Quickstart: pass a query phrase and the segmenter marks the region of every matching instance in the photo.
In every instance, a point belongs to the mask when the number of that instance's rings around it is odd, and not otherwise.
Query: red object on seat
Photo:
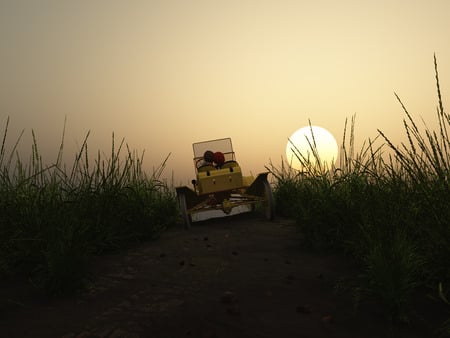
[[[213,157],[213,161],[215,162],[218,167],[222,166],[225,161],[225,158],[223,153],[221,152],[215,152]]]

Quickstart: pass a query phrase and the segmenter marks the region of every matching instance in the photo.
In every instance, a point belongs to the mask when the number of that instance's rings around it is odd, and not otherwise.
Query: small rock
[[[287,265],[291,264],[291,261],[287,259],[285,260],[285,264],[289,264]]]
[[[208,237],[205,236],[203,239],[204,241],[208,241]]]
[[[207,330],[202,333],[202,338],[216,338],[217,336],[215,332],[211,330]]]
[[[298,305],[296,308],[296,312],[299,313],[306,314],[310,314],[311,312],[311,307],[307,305]]]
[[[330,325],[334,320],[333,321],[333,316],[329,315],[327,315],[322,317],[321,322],[326,325]]]
[[[115,329],[109,337],[110,338],[135,338],[139,337],[139,335],[128,332],[125,331],[120,329]]]
[[[185,261],[183,260],[179,262],[180,267],[181,266],[184,266],[185,265]]]
[[[239,304],[233,304],[227,307],[227,313],[231,315],[240,315],[241,311],[240,313],[240,308]]]
[[[231,291],[225,291],[221,298],[221,302],[225,304],[232,304],[237,302],[237,299],[235,294]]]
[[[118,306],[118,307],[126,309],[130,307],[131,307],[131,303],[128,301],[125,301],[121,302]]]
[[[72,338],[76,337],[75,333],[68,333],[64,335],[60,338]]]
[[[114,329],[112,328],[96,328],[91,334],[91,336],[100,337],[108,337],[110,332]]]

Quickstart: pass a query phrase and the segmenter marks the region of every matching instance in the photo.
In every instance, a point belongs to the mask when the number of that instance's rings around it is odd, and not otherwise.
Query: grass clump
[[[301,170],[288,169],[283,163],[280,169],[272,165],[268,168],[276,178],[275,198],[278,213],[295,217],[305,245],[317,250],[340,250],[353,256],[362,268],[357,289],[382,304],[387,316],[393,321],[407,321],[409,300],[418,287],[433,288],[441,281],[447,286],[450,281],[450,212],[447,204],[450,199],[449,175],[450,161],[450,116],[444,111],[439,82],[436,58],[434,58],[438,100],[438,131],[430,130],[424,122],[425,130],[421,130],[396,94],[405,114],[404,127],[408,142],[396,147],[380,129],[377,139],[365,142],[358,153],[354,149],[354,133],[355,117],[351,119],[350,133],[345,122],[339,167],[310,168],[310,164],[298,157],[303,166]]]
[[[89,270],[89,260],[92,255],[122,248],[137,242],[152,239],[163,230],[176,222],[177,209],[174,193],[160,177],[167,159],[149,176],[142,170],[143,154],[139,157],[122,140],[117,149],[113,133],[110,158],[106,158],[99,151],[93,164],[89,161],[87,135],[69,170],[62,163],[64,143],[64,134],[56,162],[49,166],[44,166],[38,148],[34,131],[31,158],[27,165],[20,158],[16,150],[20,140],[21,135],[8,155],[5,147],[9,122],[7,118],[0,155],[0,239],[0,274],[4,276],[19,274],[31,279],[37,286],[45,289],[52,295],[73,293],[83,286]],[[126,145],[126,154],[122,154]]]

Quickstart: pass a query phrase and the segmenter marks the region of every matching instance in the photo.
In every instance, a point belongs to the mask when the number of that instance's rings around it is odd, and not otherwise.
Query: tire
[[[269,220],[273,220],[275,215],[274,201],[273,198],[272,190],[268,181],[266,180],[263,182],[264,186],[264,200],[263,205],[265,218]]]
[[[188,213],[187,209],[186,198],[184,193],[180,193],[182,194],[179,194],[178,199],[180,211],[184,224],[185,229],[190,229],[191,225],[191,217]]]

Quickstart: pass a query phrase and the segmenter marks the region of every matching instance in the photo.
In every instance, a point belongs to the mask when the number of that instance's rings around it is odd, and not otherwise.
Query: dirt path
[[[427,336],[426,332],[414,326],[392,330],[388,328],[376,309],[370,307],[354,314],[350,295],[337,295],[334,289],[337,279],[355,271],[348,260],[331,255],[319,255],[306,252],[300,247],[298,235],[292,221],[279,219],[271,223],[250,213],[226,218],[199,222],[189,231],[174,229],[165,233],[160,239],[124,253],[100,257],[94,262],[95,272],[94,283],[88,292],[74,299],[48,301],[28,288],[17,285],[8,292],[8,309],[3,309],[0,321],[0,337],[169,337],[287,337],[419,337]]]

